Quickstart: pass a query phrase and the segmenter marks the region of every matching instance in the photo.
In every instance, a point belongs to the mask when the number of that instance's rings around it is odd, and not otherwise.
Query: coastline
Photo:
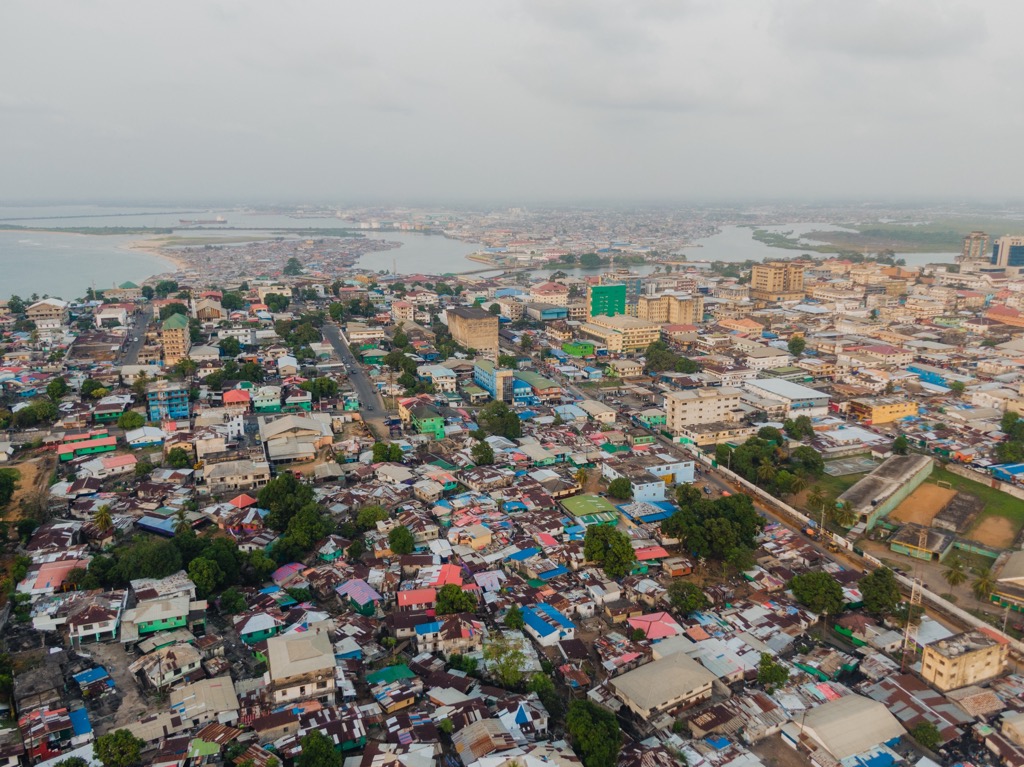
[[[143,254],[171,264],[176,272],[184,272],[189,268],[188,264],[168,248],[161,247],[159,239],[154,238],[135,240],[121,246],[124,249]],[[155,272],[151,277],[165,272]]]

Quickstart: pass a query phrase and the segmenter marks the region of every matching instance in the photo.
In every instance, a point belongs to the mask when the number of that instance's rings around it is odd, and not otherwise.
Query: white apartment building
[[[740,403],[742,392],[738,389],[727,387],[704,387],[702,388],[669,393],[665,395],[665,405],[668,427],[674,433],[678,433],[686,425],[737,421],[741,410]]]

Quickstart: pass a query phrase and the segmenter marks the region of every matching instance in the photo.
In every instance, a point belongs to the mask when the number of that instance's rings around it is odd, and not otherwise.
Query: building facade
[[[608,284],[606,285],[594,285],[588,286],[587,295],[587,315],[592,318],[600,315],[607,316],[621,315],[626,313],[626,284]]]
[[[473,307],[456,307],[446,311],[449,329],[455,342],[467,349],[474,349],[482,356],[493,359],[497,359],[498,351],[498,340],[499,318],[485,310]]]
[[[781,261],[762,264],[756,264],[752,267],[750,296],[756,301],[771,302],[798,300],[804,296],[804,268],[802,264]]]

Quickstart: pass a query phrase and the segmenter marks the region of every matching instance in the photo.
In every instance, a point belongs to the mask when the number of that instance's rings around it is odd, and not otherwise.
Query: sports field
[[[957,494],[956,490],[929,483],[923,483],[896,507],[888,516],[889,520],[906,523],[914,523],[926,526],[930,525],[932,520],[949,502]]]

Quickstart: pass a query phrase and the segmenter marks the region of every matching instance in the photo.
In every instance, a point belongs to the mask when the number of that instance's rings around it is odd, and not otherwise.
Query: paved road
[[[382,437],[388,435],[388,429],[384,422],[387,414],[378,391],[350,350],[337,325],[329,323],[323,326],[323,334],[327,342],[331,344],[339,358],[346,367],[348,376],[361,402],[360,411],[362,417],[377,437]]]
[[[137,340],[130,340],[126,345],[120,359],[120,365],[132,365],[137,364],[138,357],[144,343],[146,330],[152,316],[152,309],[147,303],[142,310],[142,314],[132,320],[128,330],[129,337]]]

